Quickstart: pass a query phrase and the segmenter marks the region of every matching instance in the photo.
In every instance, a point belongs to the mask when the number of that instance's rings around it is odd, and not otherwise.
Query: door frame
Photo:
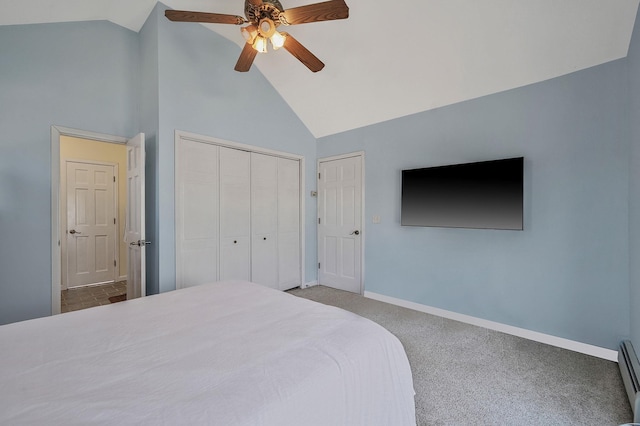
[[[116,223],[114,223],[115,231],[114,257],[117,261],[117,266],[114,267],[114,272],[113,276],[114,282],[118,281],[120,277],[119,271],[120,267],[120,249],[121,237],[119,231],[120,220],[119,219],[119,164],[111,162],[70,158],[61,158],[61,169],[60,196],[60,215],[63,210],[67,212],[67,192],[68,177],[66,173],[66,166],[68,162],[106,166],[112,166],[115,179],[116,180],[112,182],[114,186],[113,190],[114,196],[113,202],[114,208],[114,214],[116,218]],[[60,238],[61,256],[61,262],[64,260],[68,261],[66,246],[66,238]],[[66,268],[62,268],[61,273],[61,289],[67,288],[68,280]],[[61,231],[64,228],[60,222]],[[62,221],[64,219],[61,215],[60,219]],[[61,255],[64,251],[65,255]],[[65,167],[62,166],[64,162]]]
[[[365,248],[366,236],[365,205],[365,151],[357,151],[328,157],[318,158],[316,166],[316,183],[318,183],[318,170],[320,170],[320,163],[333,161],[356,157],[360,157],[361,163],[361,226],[360,269],[360,295],[364,295],[365,269]],[[316,217],[316,235],[319,235],[319,227],[322,225],[317,222],[320,215],[321,204],[318,197]],[[317,262],[321,262],[320,240],[318,237],[317,244]],[[318,270],[317,283],[321,285]]]
[[[51,287],[52,291],[51,296],[52,315],[60,314],[61,310],[61,302],[60,298],[61,284],[61,262],[62,264],[61,251],[60,218],[60,193],[61,185],[60,178],[61,174],[60,169],[61,165],[60,152],[60,137],[65,136],[86,139],[95,141],[126,145],[128,139],[123,137],[76,129],[53,125],[51,127],[51,262]]]

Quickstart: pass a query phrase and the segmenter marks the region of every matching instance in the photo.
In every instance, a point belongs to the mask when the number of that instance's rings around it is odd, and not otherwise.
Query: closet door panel
[[[220,182],[220,232],[221,236],[220,259],[220,280],[236,279],[250,280],[250,225],[250,152],[220,147],[220,172],[219,176]]]
[[[250,281],[250,236],[246,236],[226,237],[222,239],[220,248],[221,252],[220,280],[243,280]]]
[[[300,253],[299,234],[289,233],[287,234],[281,234],[279,238],[278,251],[279,259],[279,269],[278,273],[279,279],[279,290],[287,290],[301,285]]]
[[[178,146],[178,159],[176,177],[176,207],[176,227],[177,231],[176,244],[177,261],[176,268],[176,280],[177,288],[184,288],[218,280],[218,274],[218,183],[218,147],[214,145],[182,140]]]
[[[251,259],[252,275],[252,281],[274,288],[278,288],[278,241],[277,237],[278,223],[278,157],[261,154],[251,153],[251,215],[252,237],[252,254]]]
[[[278,266],[279,288],[284,291],[302,284],[301,267],[300,224],[300,162],[296,160],[278,158]]]
[[[252,240],[252,276],[251,281],[276,289],[278,289],[278,270],[277,263],[278,243],[274,235],[268,234],[256,234]]]

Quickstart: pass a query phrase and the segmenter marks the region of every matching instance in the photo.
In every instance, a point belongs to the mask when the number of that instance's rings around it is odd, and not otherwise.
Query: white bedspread
[[[246,282],[230,281],[210,284],[102,307],[0,326],[0,424],[5,425],[108,425],[142,424],[155,425],[325,425],[330,426],[415,425],[414,395],[410,368],[403,347],[396,338],[379,325],[354,314]]]

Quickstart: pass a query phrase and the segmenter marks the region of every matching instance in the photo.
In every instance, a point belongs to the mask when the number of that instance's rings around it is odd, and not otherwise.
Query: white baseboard
[[[118,277],[118,282],[122,281],[126,281],[127,279],[127,275],[123,275],[123,276]]]
[[[613,350],[533,331],[466,315],[392,297],[371,292],[365,291],[364,297],[388,303],[445,318],[497,331],[538,342],[569,350],[612,361],[617,362],[618,358],[618,352]]]

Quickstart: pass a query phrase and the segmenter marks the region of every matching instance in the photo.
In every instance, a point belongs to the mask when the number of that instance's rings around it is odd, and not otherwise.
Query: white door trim
[[[229,141],[212,137],[179,130],[175,130],[174,139],[174,155],[175,167],[178,168],[180,155],[179,150],[179,140],[186,140],[211,144],[224,147],[280,157],[299,161],[300,169],[300,214],[299,218],[300,228],[300,273],[301,287],[305,286],[306,277],[305,272],[305,231],[306,227],[305,198],[306,187],[305,181],[306,165],[304,156],[287,152],[274,150],[256,146]],[[176,249],[176,255],[174,260],[176,263],[176,286],[178,289],[178,254]],[[177,194],[179,190],[179,180],[175,178],[174,194]],[[178,203],[175,203],[175,217],[179,217],[178,208]],[[177,226],[175,239],[179,239]]]
[[[366,236],[365,205],[365,151],[354,151],[356,152],[347,153],[328,157],[318,158],[316,166],[316,171],[320,170],[320,163],[355,157],[360,157],[361,161],[361,231],[362,238],[360,253],[361,258],[360,283],[360,290],[359,294],[363,295],[365,290],[365,246]],[[316,227],[317,231],[317,235],[319,235],[318,228],[319,226],[317,218],[320,217],[320,211],[321,205],[317,203]],[[317,263],[320,262],[320,242],[318,238],[317,258]],[[316,182],[318,182],[318,172],[316,172]]]
[[[270,155],[297,160],[304,160],[304,156],[287,152],[274,150],[266,148],[224,140],[212,137],[179,130],[175,130],[175,136],[176,146],[177,148],[177,143],[180,139],[193,141],[196,142],[207,143],[224,147],[258,153]]]
[[[61,260],[60,215],[60,136],[66,136],[80,138],[98,141],[126,145],[127,139],[122,137],[52,125],[51,128],[51,257],[52,261],[51,268],[51,273],[52,290],[51,297],[52,315],[60,314],[61,308],[61,302],[60,298],[61,284]]]
[[[93,160],[79,159],[69,157],[61,158],[61,174],[62,180],[60,184],[60,204],[61,212],[60,220],[66,222],[65,217],[61,214],[64,210],[66,213],[67,201],[67,195],[66,191],[67,183],[67,179],[66,172],[62,174],[62,170],[66,171],[66,165],[69,162],[85,164],[111,166],[113,169],[115,180],[113,183],[114,187],[113,191],[114,193],[114,212],[116,220],[115,229],[114,259],[118,260],[117,266],[114,269],[114,282],[118,280],[120,276],[119,271],[120,266],[119,261],[120,244],[122,236],[119,233],[119,194],[118,190],[119,184],[119,167],[118,163]],[[66,289],[68,282],[67,272],[64,267],[61,271],[61,289]],[[60,238],[61,253],[66,251],[66,238]],[[60,227],[61,232],[65,232],[62,221]],[[62,167],[63,163],[65,167]]]

